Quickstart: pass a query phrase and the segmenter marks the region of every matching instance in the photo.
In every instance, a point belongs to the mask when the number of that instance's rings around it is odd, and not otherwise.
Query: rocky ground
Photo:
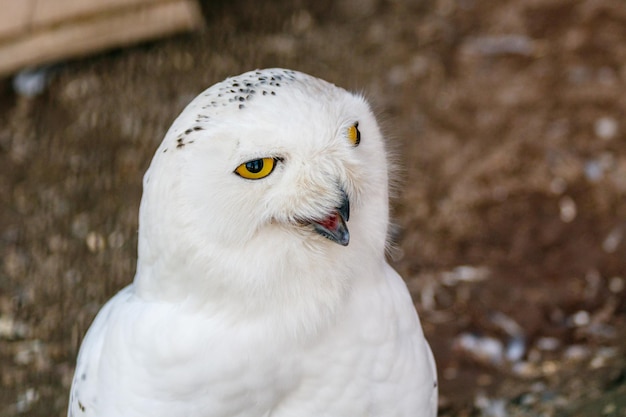
[[[0,102],[0,416],[63,416],[79,341],[102,303],[132,279],[135,265],[137,218],[142,176],[164,132],[183,106],[204,88],[225,77],[259,67],[279,66],[301,70],[365,94],[374,102],[400,166],[394,208],[396,224],[392,262],[406,279],[439,365],[442,416],[626,416],[626,124],[626,4],[620,0],[433,0],[332,0],[292,2],[240,0],[206,3],[207,30],[56,66],[43,94],[31,98],[13,93],[8,80],[3,83]]]

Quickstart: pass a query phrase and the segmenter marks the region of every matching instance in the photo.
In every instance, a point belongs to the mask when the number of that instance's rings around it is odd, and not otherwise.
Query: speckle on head
[[[226,107],[231,103],[244,102],[253,100],[256,93],[255,88],[265,84],[266,88],[262,90],[262,95],[276,95],[275,89],[297,80],[296,72],[278,69],[267,69],[269,70],[256,71],[242,74],[238,76],[229,78],[209,89],[202,96],[207,97],[210,101],[202,106],[203,109],[215,108],[221,106]],[[239,104],[237,108],[242,108]]]
[[[191,126],[184,126],[179,132],[176,141],[176,148],[180,149],[193,142],[185,138],[195,132],[209,128],[211,120],[219,120],[218,115],[229,108],[234,108],[242,110],[258,102],[261,96],[276,96],[276,89],[300,80],[301,75],[291,71],[279,69],[267,69],[242,74],[225,80],[208,89],[201,94],[202,101],[197,104],[199,111],[194,120],[195,124]],[[264,87],[259,90],[261,94],[257,94],[257,89],[260,85]]]

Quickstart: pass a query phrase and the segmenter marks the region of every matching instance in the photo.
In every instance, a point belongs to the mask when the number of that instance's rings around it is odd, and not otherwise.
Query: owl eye
[[[240,165],[236,168],[235,173],[244,178],[253,180],[260,179],[264,178],[271,174],[275,167],[276,163],[276,158],[267,158],[257,159],[246,162]]]
[[[358,146],[360,142],[361,137],[360,132],[358,128],[358,122],[355,123],[355,124],[349,127],[347,132],[347,136],[349,140],[354,146]]]

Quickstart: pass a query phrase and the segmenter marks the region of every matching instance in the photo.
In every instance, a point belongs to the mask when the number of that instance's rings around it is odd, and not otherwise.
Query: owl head
[[[388,224],[388,188],[387,159],[382,135],[369,105],[363,97],[306,74],[285,69],[266,69],[248,72],[213,85],[192,101],[174,122],[157,151],[144,178],[144,191],[140,211],[138,270],[136,280],[138,291],[148,297],[168,297],[212,304],[238,302],[251,309],[259,299],[261,304],[293,301],[313,305],[321,299],[331,304],[345,295],[365,269],[383,262]]]

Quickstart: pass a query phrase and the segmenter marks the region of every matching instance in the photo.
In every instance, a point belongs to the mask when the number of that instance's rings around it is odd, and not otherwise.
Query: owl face
[[[294,71],[271,69],[250,72],[226,80],[208,89],[191,102],[174,123],[160,146],[144,179],[144,194],[140,216],[140,257],[157,259],[172,251],[183,252],[191,259],[210,257],[212,253],[223,253],[225,248],[238,259],[252,259],[262,253],[281,263],[290,257],[294,246],[332,258],[348,254],[351,250],[384,252],[388,216],[387,187],[387,164],[382,136],[368,104],[361,96],[355,95],[322,80]]]

